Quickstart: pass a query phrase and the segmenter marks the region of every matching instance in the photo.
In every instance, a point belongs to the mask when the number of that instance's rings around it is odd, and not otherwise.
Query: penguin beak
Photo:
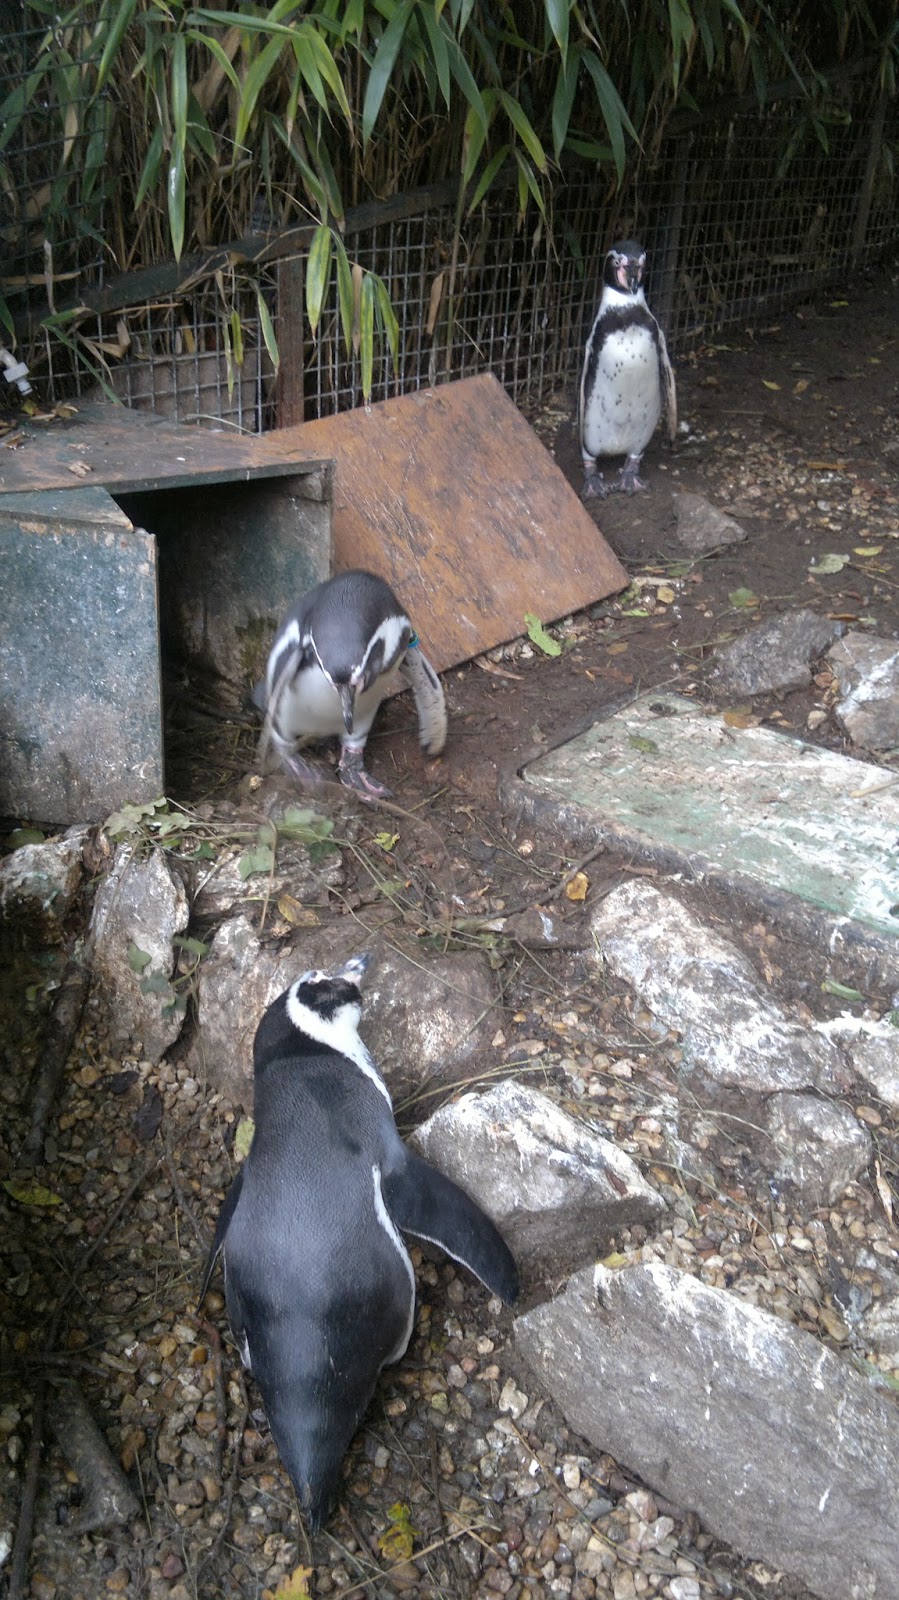
[[[333,974],[335,978],[341,978],[352,983],[360,984],[371,962],[371,955],[366,952],[355,956],[345,963],[343,967]]]
[[[335,685],[340,700],[344,724],[347,734],[353,734],[356,688],[352,683]]]

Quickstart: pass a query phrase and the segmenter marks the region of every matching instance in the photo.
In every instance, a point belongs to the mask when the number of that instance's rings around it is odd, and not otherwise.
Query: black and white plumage
[[[421,650],[408,616],[388,584],[370,572],[353,570],[338,575],[308,591],[282,621],[270,652],[265,683],[260,690],[266,717],[259,756],[264,759],[271,743],[287,771],[304,783],[318,783],[320,775],[297,753],[304,745],[338,735],[341,741],[340,780],[367,798],[384,798],[391,791],[371,777],[363,765],[364,747],[380,703],[396,684],[397,673],[412,689],[419,720],[420,741],[426,753],[434,757],[443,750],[447,731],[446,705],[439,678]]]
[[[640,461],[665,410],[670,441],[677,436],[677,415],[675,382],[662,330],[647,306],[643,286],[647,254],[633,239],[614,243],[605,258],[601,301],[587,344],[579,394],[578,425],[585,477],[582,498],[605,497],[611,488],[629,493],[648,487],[638,476]],[[607,485],[597,467],[597,458],[622,455],[626,458],[615,484]]]
[[[277,1448],[313,1528],[326,1519],[338,1484],[341,1464],[373,1393],[380,1368],[404,1354],[413,1326],[416,1278],[402,1233],[433,1241],[509,1303],[517,1297],[518,1279],[514,1259],[491,1221],[459,1187],[409,1150],[397,1132],[389,1091],[357,1032],[361,1013],[360,987],[369,957],[357,956],[332,973],[308,971],[267,1009],[254,1043],[254,1135],[251,1147],[222,1207],[203,1286],[204,1295],[218,1254],[223,1254],[228,1315],[236,1341],[259,1387]]]

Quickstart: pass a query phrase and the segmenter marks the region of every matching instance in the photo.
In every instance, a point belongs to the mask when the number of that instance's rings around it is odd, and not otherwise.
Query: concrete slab
[[[156,547],[152,537],[136,529],[103,488],[0,495],[0,810],[2,814],[49,823],[100,820],[123,802],[152,799],[163,789],[163,749],[158,644]]]
[[[792,900],[823,916],[831,926],[850,925],[899,952],[899,788],[882,769],[762,728],[734,728],[690,700],[664,693],[647,693],[529,765],[514,790],[523,809],[585,839],[605,839],[667,868],[697,878],[708,875],[723,884],[788,909]]]

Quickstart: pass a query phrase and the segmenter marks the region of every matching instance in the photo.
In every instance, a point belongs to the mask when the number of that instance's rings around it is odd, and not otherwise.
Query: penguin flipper
[[[419,722],[419,737],[422,748],[430,757],[438,756],[443,750],[446,742],[448,726],[446,703],[443,688],[437,673],[416,641],[409,646],[402,663],[401,674],[412,690]]]
[[[278,725],[280,704],[285,691],[307,660],[308,652],[300,642],[281,649],[274,664],[277,670],[272,675],[271,664],[265,685],[260,686],[264,692],[261,707],[264,711],[264,721],[257,751],[257,760],[264,768],[272,742],[281,750],[284,743]]]
[[[457,1184],[406,1148],[404,1163],[382,1178],[383,1194],[390,1216],[398,1228],[440,1246],[451,1258],[466,1266],[491,1292],[496,1293],[508,1304],[514,1303],[519,1293],[519,1275],[513,1256],[493,1223],[476,1203]]]
[[[243,1178],[242,1167],[237,1173],[225,1197],[217,1222],[211,1247],[208,1255],[198,1301],[201,1305],[208,1290],[215,1267],[223,1249],[226,1235],[240,1196]]]
[[[677,436],[678,416],[675,377],[668,353],[664,335],[659,327],[659,366],[664,410],[666,415],[667,432],[670,443],[674,444]]]

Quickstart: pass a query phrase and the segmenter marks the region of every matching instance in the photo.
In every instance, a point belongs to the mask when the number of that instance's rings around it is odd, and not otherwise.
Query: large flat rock
[[[710,1531],[742,1552],[798,1578],[825,1600],[894,1600],[899,1568],[899,1516],[896,1509],[895,1464],[899,1457],[899,1406],[811,1336],[735,1297],[659,1263],[611,1271],[598,1266],[571,1279],[563,1295],[524,1314],[515,1323],[516,1343],[574,1429],[644,1478],[658,1493],[697,1512]]]
[[[831,949],[852,938],[882,948],[892,961],[899,956],[899,918],[895,844],[899,833],[899,790],[884,785],[882,769],[759,727],[737,728],[725,723],[721,715],[676,695],[649,692],[529,765],[509,797],[537,819],[592,840],[603,839],[636,857],[697,878],[705,877],[787,912],[801,908],[838,932]]]

